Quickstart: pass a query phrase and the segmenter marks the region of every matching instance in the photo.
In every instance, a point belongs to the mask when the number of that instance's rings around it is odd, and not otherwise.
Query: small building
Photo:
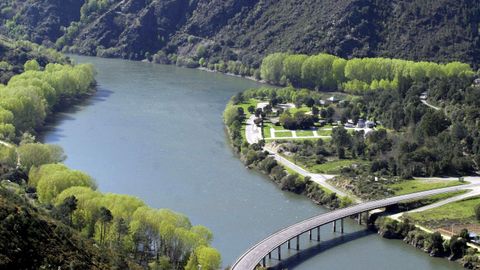
[[[346,123],[344,126],[347,128],[354,128],[355,126],[354,125],[350,123]]]
[[[352,124],[353,126],[354,122],[352,119],[348,119],[347,122],[348,124]]]
[[[375,122],[371,121],[366,121],[365,125],[366,125],[367,128],[372,129],[375,127]]]
[[[357,128],[365,128],[366,124],[365,120],[363,119],[359,119],[357,123]]]
[[[327,123],[328,122],[324,119],[321,119],[318,121],[321,127],[325,126]]]
[[[319,104],[323,106],[326,105],[326,101],[322,99],[320,99],[319,102]]]
[[[423,92],[422,94],[421,92],[420,99],[422,100],[426,100],[428,96],[427,97],[427,92]]]
[[[480,78],[478,78],[474,80],[474,85],[476,86],[480,86]]]

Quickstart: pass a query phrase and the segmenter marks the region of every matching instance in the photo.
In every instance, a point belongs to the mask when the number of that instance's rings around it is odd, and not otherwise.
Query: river
[[[250,246],[276,230],[301,220],[326,211],[303,197],[279,190],[275,185],[263,176],[245,168],[229,147],[221,118],[224,107],[230,97],[239,91],[259,85],[249,80],[184,68],[121,60],[74,56],[78,63],[88,62],[94,64],[97,71],[98,91],[91,99],[57,116],[48,126],[42,137],[43,142],[62,145],[68,157],[65,163],[72,168],[86,171],[95,178],[101,191],[135,195],[153,207],[169,208],[187,215],[194,224],[201,224],[210,228],[214,234],[213,246],[221,252],[224,266],[229,265]],[[371,234],[338,245],[334,245],[306,261],[291,268],[300,269],[356,269],[360,270],[453,269],[463,269],[456,264],[443,259],[433,258],[398,241],[386,240]],[[362,230],[353,221],[347,221],[346,232]],[[324,227],[322,238],[326,239],[332,236],[331,227]],[[305,238],[302,247],[310,245]]]

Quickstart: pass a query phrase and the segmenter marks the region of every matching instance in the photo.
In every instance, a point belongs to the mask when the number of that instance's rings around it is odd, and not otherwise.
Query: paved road
[[[286,166],[292,170],[303,176],[310,176],[313,181],[326,188],[336,193],[340,196],[349,196],[345,193],[327,182],[327,180],[331,179],[335,177],[335,175],[319,174],[312,173],[304,169],[283,157],[271,148],[265,146],[264,150],[268,151],[277,161]]]
[[[431,108],[438,111],[439,109],[440,111],[440,108],[432,105],[430,104],[425,100],[421,100],[422,103]]]
[[[433,190],[398,196],[380,200],[362,203],[349,207],[322,214],[300,222],[277,232],[271,235],[258,243],[245,252],[234,264],[231,269],[234,270],[253,270],[263,258],[283,244],[299,235],[314,229],[319,226],[327,224],[340,219],[368,211],[396,204],[402,201],[417,199],[439,194],[467,189],[477,188],[480,184],[479,183],[465,185]]]
[[[260,129],[254,122],[255,116],[251,114],[250,118],[247,119],[246,124],[246,139],[249,144],[252,144],[257,143],[261,140],[263,139],[261,131],[261,127]]]
[[[292,170],[303,176],[310,176],[312,180],[317,183],[323,187],[332,191],[336,193],[340,196],[347,196],[346,193],[331,185],[326,181],[335,177],[335,175],[317,174],[309,172],[278,154],[275,150],[267,147],[265,147],[264,150],[268,151],[277,161],[286,166]],[[249,144],[257,143],[263,139],[260,128],[255,125],[254,122],[255,116],[253,115],[247,119],[246,132],[246,139]]]

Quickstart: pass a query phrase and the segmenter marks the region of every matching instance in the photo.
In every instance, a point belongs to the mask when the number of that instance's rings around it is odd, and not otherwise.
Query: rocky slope
[[[156,57],[162,61],[178,61],[177,56],[188,57],[195,61],[203,57],[207,62],[214,63],[224,60],[241,60],[245,65],[256,67],[265,54],[278,51],[289,51],[307,53],[327,52],[344,57],[371,56],[397,57],[418,60],[448,61],[459,60],[477,65],[480,61],[480,2],[473,0],[303,0],[132,0],[88,0],[80,10],[83,1],[68,0],[69,4],[59,0],[19,0],[9,5],[13,11],[0,13],[1,18],[9,27],[4,26],[1,31],[14,35],[22,34],[32,40],[52,43],[84,54],[128,58],[137,60],[147,58],[162,50]],[[79,22],[65,31],[66,35],[58,41],[62,27],[69,25],[73,22]]]

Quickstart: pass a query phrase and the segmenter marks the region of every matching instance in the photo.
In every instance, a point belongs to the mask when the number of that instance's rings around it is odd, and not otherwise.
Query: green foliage
[[[87,93],[91,88],[94,82],[94,73],[92,65],[80,65],[73,67],[68,65],[52,64],[48,64],[44,71],[39,71],[31,70],[15,76],[10,80],[7,86],[0,86],[0,116],[5,124],[13,124],[17,133],[28,131],[32,131],[42,125],[47,115],[53,111],[55,107],[68,100]],[[7,138],[12,131],[12,127],[3,127]],[[28,65],[32,65],[33,61]]]
[[[40,70],[40,66],[38,62],[34,59],[27,61],[24,65],[24,70],[27,71],[38,71]]]
[[[265,57],[262,62],[261,69],[260,67],[261,78],[271,83],[276,84],[283,84],[284,81],[282,79],[284,71],[283,62],[287,55],[283,53],[275,53]]]
[[[65,167],[54,167],[58,170],[52,170],[52,167],[50,167],[46,170],[42,170],[40,166],[39,172],[41,173],[34,175],[39,178],[36,182],[36,186],[37,192],[40,202],[45,203],[50,203],[63,191],[71,187],[78,186],[82,186],[86,187],[95,188],[96,186],[93,179],[89,176],[79,171],[71,170]],[[47,171],[49,173],[44,173]]]
[[[381,58],[356,58],[347,60],[331,55],[323,53],[316,55],[310,56],[280,53],[274,53],[264,58],[261,67],[261,77],[270,83],[282,85],[285,79],[294,85],[304,87],[326,91],[338,90],[342,89],[349,93],[360,94],[370,90],[396,90],[402,82],[408,81],[419,82],[436,79],[449,78],[472,78],[474,73],[469,64],[457,62],[445,64],[438,64],[430,62],[416,62],[397,59]]]
[[[35,143],[29,143],[21,145],[17,148],[18,155],[21,162],[22,167],[28,172],[31,168],[35,166],[37,167],[45,164],[62,162],[66,158],[63,151],[61,147],[54,145],[43,144]]]
[[[110,248],[100,247],[82,236],[74,229],[53,219],[44,208],[37,207],[30,203],[23,193],[16,195],[0,184],[0,268],[7,269],[114,269],[114,258],[120,258],[122,254],[114,253]]]

